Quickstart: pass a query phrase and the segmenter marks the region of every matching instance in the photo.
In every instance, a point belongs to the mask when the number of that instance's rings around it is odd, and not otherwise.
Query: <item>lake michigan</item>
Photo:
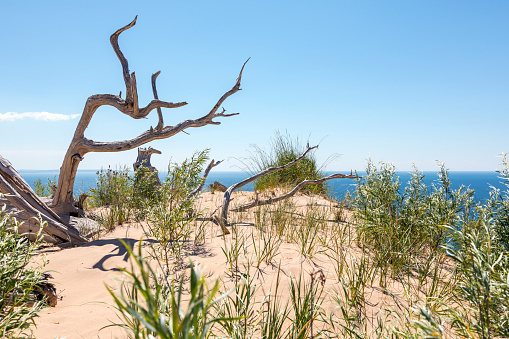
[[[457,189],[463,185],[475,190],[475,200],[479,201],[483,201],[489,198],[489,193],[493,187],[504,191],[505,187],[502,183],[498,173],[485,171],[450,171],[449,174],[452,189]],[[206,186],[216,180],[226,186],[229,186],[250,176],[248,172],[226,172],[212,171],[206,181]],[[77,174],[74,189],[75,194],[86,191],[96,186],[97,170],[79,170]],[[336,179],[327,182],[333,197],[339,200],[343,199],[347,191],[354,192],[356,180],[348,179]],[[58,170],[20,170],[19,172],[30,185],[34,188],[34,182],[40,179],[44,185],[48,179],[54,180],[59,174]],[[438,182],[438,172],[426,171],[421,173],[425,175],[424,182],[428,185]],[[398,173],[402,187],[406,186],[411,176],[411,172],[404,172],[402,171]],[[249,191],[253,190],[252,184],[248,184],[242,188]],[[162,182],[165,180],[166,174],[164,171],[159,173]],[[366,172],[357,172],[361,177]],[[326,175],[331,174],[336,172],[325,172]]]

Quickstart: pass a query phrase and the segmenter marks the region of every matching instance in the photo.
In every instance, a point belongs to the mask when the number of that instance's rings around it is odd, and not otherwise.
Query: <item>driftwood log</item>
[[[303,181],[298,184],[289,192],[285,194],[281,195],[277,197],[271,197],[267,199],[262,200],[256,199],[248,203],[237,207],[231,210],[236,212],[243,211],[254,207],[261,206],[274,203],[291,197],[295,195],[300,189],[307,185],[317,185],[329,180],[336,179],[341,179],[345,178],[350,179],[355,179],[358,177],[352,174],[348,175],[337,173],[320,179],[314,180],[307,180]]]
[[[0,192],[4,194],[4,203],[9,211],[15,213],[14,216],[25,223],[18,229],[22,233],[33,234],[33,238],[41,227],[41,222],[45,224],[42,231],[43,240],[51,243],[68,242],[75,245],[87,242],[87,240],[80,235],[77,229],[68,224],[41,200],[22,177],[14,168],[9,161],[0,155]]]
[[[230,186],[224,194],[220,217],[219,217],[217,221],[221,223],[220,225],[222,229],[225,229],[228,224],[227,218],[229,206],[230,201],[232,192],[239,188],[244,186],[249,183],[263,176],[272,172],[279,171],[287,168],[293,165],[304,158],[311,150],[318,148],[318,145],[313,147],[307,146],[306,151],[300,156],[296,159],[284,165],[277,167],[271,167],[248,178]]]
[[[318,146],[310,147],[309,143],[305,152],[296,159],[282,166],[276,167],[271,167],[229,187],[224,194],[220,217],[216,217],[215,221],[222,229],[224,234],[228,234],[230,233],[226,227],[228,224],[227,214],[228,216],[229,205],[233,191],[269,173],[285,169],[295,164],[304,158],[312,150],[318,148]],[[280,196],[262,200],[258,200],[258,194],[256,194],[256,199],[249,203],[237,207],[232,211],[243,211],[250,208],[269,204],[289,198],[296,194],[301,188],[307,185],[317,185],[329,180],[346,178],[351,179],[357,178],[357,176],[352,174],[348,175],[337,173],[321,179],[313,180],[305,180],[296,185],[291,191]]]
[[[66,153],[61,167],[57,186],[50,207],[58,213],[67,214],[75,211],[73,195],[73,187],[78,166],[88,152],[118,152],[133,149],[153,140],[169,138],[189,128],[221,124],[214,118],[234,116],[239,113],[225,114],[224,107],[220,113],[218,110],[226,99],[240,90],[242,74],[245,65],[249,59],[245,62],[233,87],[223,94],[208,113],[197,119],[183,121],[173,126],[164,126],[161,108],[176,108],[184,106],[187,102],[179,102],[175,103],[159,100],[156,88],[156,79],[160,72],[155,73],[152,77],[152,85],[155,98],[146,107],[140,107],[138,97],[135,73],[129,70],[128,62],[120,49],[118,42],[119,35],[136,24],[137,17],[131,23],[121,28],[111,35],[110,42],[122,66],[123,77],[126,88],[126,96],[124,100],[121,95],[103,94],[93,95],[87,99],[82,115],[72,140]],[[85,132],[94,114],[100,107],[105,105],[112,106],[122,113],[134,119],[141,119],[146,117],[152,110],[157,109],[159,121],[155,129],[151,127],[150,129],[133,138],[128,140],[109,142],[94,141],[85,137]]]

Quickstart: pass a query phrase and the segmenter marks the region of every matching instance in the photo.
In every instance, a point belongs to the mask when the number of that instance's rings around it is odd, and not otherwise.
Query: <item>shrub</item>
[[[460,230],[450,228],[455,240],[454,244],[449,244],[446,248],[450,257],[457,261],[457,269],[460,276],[460,282],[457,293],[458,305],[462,305],[465,301],[471,306],[466,308],[461,317],[457,317],[453,323],[465,336],[470,332],[477,333],[480,338],[509,337],[509,256],[504,252],[496,249],[496,234],[493,221],[487,219],[485,214],[481,214],[473,227],[466,227]]]
[[[173,163],[169,163],[167,179],[161,186],[158,191],[158,203],[152,205],[148,213],[148,219],[152,222],[152,226],[149,232],[158,242],[155,248],[154,256],[163,261],[166,266],[166,273],[168,273],[170,265],[170,259],[174,259],[175,264],[179,264],[181,252],[189,238],[192,232],[191,225],[198,215],[193,209],[193,204],[194,200],[189,198],[190,193],[202,183],[203,179],[200,175],[204,165],[208,158],[208,149],[200,152],[195,152],[191,158],[184,160],[181,164]]]
[[[458,305],[462,305],[466,302],[469,307],[465,307],[462,317],[456,317],[453,323],[464,336],[474,332],[481,338],[509,337],[509,242],[508,235],[509,196],[508,192],[503,193],[493,188],[490,199],[483,205],[478,206],[476,216],[467,222],[463,223],[461,228],[449,226],[450,236],[448,244],[444,247],[447,251],[449,256],[457,262],[456,270],[460,278],[460,283],[457,289],[457,298]],[[507,186],[509,178],[509,164],[504,154],[503,159],[503,169],[499,172]]]
[[[123,169],[117,170],[113,170],[109,167],[106,171],[102,169],[97,172],[96,188],[90,190],[92,194],[92,198],[95,206],[101,206],[118,205],[123,203],[126,201],[126,197],[130,197],[132,194],[132,180],[129,173],[129,169],[126,165]]]
[[[502,154],[502,160],[503,169],[497,172],[501,175],[501,179],[506,187],[506,191],[504,192],[493,188],[492,192],[490,194],[490,198],[486,204],[488,216],[493,220],[494,231],[496,235],[496,240],[497,246],[500,246],[505,252],[509,251],[509,163],[505,154]]]
[[[411,181],[402,192],[399,178],[393,165],[381,163],[379,169],[369,160],[366,170],[366,175],[358,179],[356,192],[352,200],[352,205],[357,223],[357,232],[360,240],[372,250],[376,264],[382,269],[382,280],[390,267],[392,277],[396,277],[402,273],[406,274],[412,268],[429,270],[433,259],[443,254],[439,246],[446,244],[446,235],[443,226],[447,224],[457,229],[461,227],[462,223],[470,217],[473,204],[472,196],[474,192],[463,187],[456,191],[451,191],[447,171],[441,163],[438,181],[428,188],[423,181],[424,177],[416,168],[412,174]]]
[[[160,186],[161,184],[159,180],[157,172],[151,172],[147,167],[139,167],[131,178],[131,189],[132,195],[130,198],[129,206],[135,211],[137,218],[144,219],[147,215],[149,208],[155,205],[161,201]]]

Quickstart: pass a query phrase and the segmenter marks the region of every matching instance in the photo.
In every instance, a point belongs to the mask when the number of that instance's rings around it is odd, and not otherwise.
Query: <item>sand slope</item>
[[[119,269],[129,267],[128,253],[120,242],[121,238],[133,247],[142,237],[144,249],[149,249],[149,241],[155,241],[145,237],[142,227],[133,223],[122,226],[94,241],[80,247],[65,249],[52,248],[45,251],[49,263],[46,268],[52,271],[61,299],[55,308],[50,308],[40,314],[34,334],[38,338],[126,338],[125,332],[119,327],[102,328],[118,320],[111,296],[105,287],[105,285],[116,291],[120,283],[116,280],[121,276]],[[288,288],[290,279],[294,278],[302,272],[304,279],[309,280],[309,274],[321,269],[326,276],[325,290],[331,292],[340,288],[333,263],[325,254],[317,253],[311,258],[300,255],[298,245],[283,242],[279,247],[279,252],[270,265],[263,263],[250,274],[255,277],[257,286],[257,302],[261,303],[264,297],[274,288],[278,267],[281,267],[279,294],[288,300]],[[222,290],[229,290],[233,284],[228,264],[221,248],[230,247],[234,239],[232,234],[222,238],[219,228],[211,223],[207,223],[205,244],[196,247],[190,243],[185,254],[202,268],[208,281],[221,280]],[[246,246],[251,261],[257,259],[253,252],[258,232],[254,227],[254,217],[248,213],[231,213],[231,222],[236,222],[241,233],[245,235]],[[292,199],[297,207],[306,208],[310,206],[327,208],[332,203],[324,199],[300,195]],[[206,193],[197,201],[201,210],[214,211],[220,203],[222,195]],[[384,304],[387,296],[375,286],[370,288],[369,301],[378,309]],[[251,193],[239,193],[234,196],[235,205],[242,203],[254,197]],[[358,255],[359,249],[353,247],[345,249],[353,259]],[[327,299],[323,306],[326,311],[332,311],[335,306]],[[185,272],[185,259],[183,269],[175,272],[177,276]],[[240,272],[244,269],[242,259],[239,265]],[[249,234],[255,234],[254,238]]]

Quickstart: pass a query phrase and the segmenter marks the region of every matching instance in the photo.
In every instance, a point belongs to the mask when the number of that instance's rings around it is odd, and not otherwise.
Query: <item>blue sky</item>
[[[140,102],[143,106],[152,99],[150,75],[159,70],[158,86],[159,98],[169,101],[188,101],[187,107],[162,110],[169,125],[206,114],[222,94],[232,87],[244,61],[251,56],[245,70],[241,91],[228,99],[224,106],[228,113],[239,112],[239,116],[222,119],[220,125],[188,130],[190,135],[183,134],[148,144],[164,152],[153,156],[152,164],[163,170],[171,159],[181,161],[195,150],[211,147],[212,158],[228,160],[216,170],[238,170],[239,158],[247,156],[252,143],[266,148],[276,129],[321,145],[316,156],[321,162],[335,152],[343,155],[328,166],[329,170],[362,170],[369,156],[375,161],[393,162],[399,170],[409,170],[414,163],[420,170],[436,170],[436,160],[444,161],[451,170],[493,170],[499,168],[498,154],[509,151],[508,127],[509,119],[509,47],[507,36],[509,29],[509,2],[505,1],[218,1],[95,1],[79,2],[3,1],[1,5],[0,36],[0,152],[19,169],[58,169],[60,165],[88,95],[125,92],[120,65],[109,43],[109,35],[139,15],[136,26],[122,34],[119,43],[137,77]],[[85,136],[98,141],[128,140],[158,123],[155,110],[146,120],[134,120],[110,108],[102,108],[95,115]],[[136,150],[119,153],[88,153],[79,169],[90,169],[134,163]]]

